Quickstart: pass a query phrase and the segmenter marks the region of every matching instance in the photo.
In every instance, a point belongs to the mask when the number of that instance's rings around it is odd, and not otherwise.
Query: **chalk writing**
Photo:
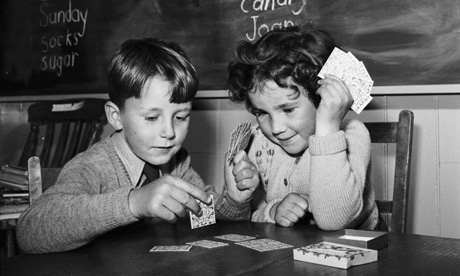
[[[42,53],[40,68],[43,71],[51,71],[56,73],[59,78],[62,74],[64,68],[75,67],[76,58],[80,55],[77,51],[72,50],[72,47],[77,46],[86,33],[88,14],[88,9],[83,10],[73,7],[71,0],[68,1],[68,4],[65,9],[55,10],[48,4],[47,0],[41,0],[39,8],[40,15],[39,26],[42,28],[55,28],[59,25],[66,27],[66,31],[64,34],[52,35],[45,35],[40,38],[41,49]],[[79,26],[78,30],[68,28],[70,24]],[[64,52],[63,47],[67,50]]]
[[[279,8],[291,7],[291,16],[296,16],[300,15],[305,8],[306,10],[307,0],[302,0],[301,7],[294,10],[294,5],[298,6],[299,0],[293,2],[293,0],[241,0],[240,5],[240,10],[244,13],[248,13],[252,12],[261,13],[268,11],[274,11]],[[260,15],[254,15],[250,17],[252,28],[252,33],[246,33],[246,38],[251,41],[253,41],[260,37],[267,32],[271,30],[278,29],[286,27],[295,25],[294,21],[290,19],[284,19],[280,21],[268,23],[260,22]],[[289,14],[285,15],[289,17]]]

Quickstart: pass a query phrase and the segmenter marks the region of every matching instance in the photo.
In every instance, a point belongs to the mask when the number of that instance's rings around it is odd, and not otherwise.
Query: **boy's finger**
[[[189,182],[177,177],[174,177],[174,181],[173,182],[174,186],[184,191],[188,194],[197,199],[205,203],[210,203],[211,199],[209,195],[204,191],[198,187]]]
[[[195,198],[188,193],[183,190],[179,188],[177,188],[172,190],[171,195],[172,199],[176,201],[176,203],[181,205],[182,207],[183,208],[188,209],[198,216],[200,215],[201,209],[199,205],[196,201]],[[172,204],[171,207],[173,206]]]

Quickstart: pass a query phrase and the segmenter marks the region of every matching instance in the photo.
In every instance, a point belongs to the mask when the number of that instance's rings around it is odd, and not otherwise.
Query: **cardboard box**
[[[340,244],[324,242],[317,243],[294,249],[293,252],[293,259],[295,260],[312,263],[345,269],[350,267],[375,262],[378,260],[378,250],[366,249],[358,247],[354,247]]]
[[[364,248],[378,250],[388,246],[388,232],[374,231],[357,230],[351,229],[345,229],[322,237],[324,241],[334,243]]]

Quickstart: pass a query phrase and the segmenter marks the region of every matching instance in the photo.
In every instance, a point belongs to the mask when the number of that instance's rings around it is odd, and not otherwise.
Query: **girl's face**
[[[255,116],[264,135],[274,143],[280,145],[289,155],[300,155],[309,147],[308,138],[315,133],[316,109],[313,103],[307,97],[307,92],[305,88],[288,81],[289,84],[297,87],[298,92],[291,88],[283,88],[278,86],[274,81],[271,80],[266,82],[260,90],[258,89],[248,95]]]

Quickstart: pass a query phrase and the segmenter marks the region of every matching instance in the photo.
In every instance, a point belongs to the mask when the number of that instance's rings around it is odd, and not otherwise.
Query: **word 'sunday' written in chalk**
[[[298,16],[305,9],[307,4],[307,0],[295,0],[297,1],[289,0],[241,0],[240,6],[240,10],[244,13],[262,13],[268,11],[273,11],[280,8],[292,7],[291,12],[293,16]],[[246,37],[249,41],[253,41],[259,38],[264,34],[271,30],[278,29],[286,27],[295,25],[293,21],[286,19],[277,22],[265,23],[260,22],[260,15],[255,15],[250,16],[252,27],[252,33],[246,33]],[[301,4],[300,8],[297,7]],[[296,8],[295,10],[294,4]]]
[[[45,71],[51,71],[56,73],[60,77],[63,71],[63,68],[74,67],[76,60],[79,54],[74,48],[78,45],[85,34],[88,16],[88,9],[82,10],[73,7],[71,0],[69,0],[66,8],[58,10],[51,9],[47,0],[41,0],[39,8],[40,15],[39,26],[42,28],[49,28],[58,29],[59,25],[67,26],[65,33],[62,33],[54,35],[44,35],[40,37],[41,51],[43,54],[41,58],[40,70]],[[66,51],[62,51],[65,47]],[[69,28],[70,25],[72,29]]]

